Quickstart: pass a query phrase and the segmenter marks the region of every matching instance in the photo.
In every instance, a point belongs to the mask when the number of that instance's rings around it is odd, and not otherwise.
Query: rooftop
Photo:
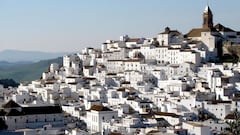
[[[9,100],[6,104],[2,105],[3,108],[15,108],[22,107],[14,101],[13,100]]]
[[[159,112],[155,113],[155,115],[166,116],[168,116],[176,118],[180,118],[181,116],[182,115],[178,115],[174,113],[164,112]]]
[[[101,105],[93,105],[90,109],[90,110],[99,111],[113,111],[107,107],[105,107]]]
[[[190,121],[186,122],[186,123],[195,127],[207,127],[205,125],[193,122],[188,122]]]

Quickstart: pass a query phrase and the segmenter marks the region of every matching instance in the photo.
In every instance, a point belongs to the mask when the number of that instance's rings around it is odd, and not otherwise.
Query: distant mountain
[[[35,80],[40,78],[43,72],[47,71],[51,63],[59,63],[57,64],[62,65],[62,57],[59,57],[59,58],[47,60],[42,60],[38,62],[33,63],[20,66],[18,66],[10,68],[1,69],[0,72],[0,79],[12,79],[16,81],[17,82],[30,81]]]
[[[11,68],[16,67],[22,66],[25,65],[33,63],[33,62],[28,61],[30,62],[26,61],[13,62],[1,61],[0,62],[0,70],[3,69]]]
[[[69,53],[65,52],[53,53],[47,52],[31,51],[27,51],[11,50],[3,50],[5,51],[0,51],[0,61],[15,62],[23,61],[32,62],[37,62],[41,60],[45,60],[52,59],[63,56],[64,55]]]

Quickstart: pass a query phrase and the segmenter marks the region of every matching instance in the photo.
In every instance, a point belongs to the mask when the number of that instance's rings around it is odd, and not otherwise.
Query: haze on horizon
[[[29,0],[0,0],[0,50],[10,49],[32,51],[62,52],[79,51],[83,48],[88,46],[95,47],[100,47],[101,43],[108,39],[118,39],[119,36],[127,34],[131,37],[153,37],[157,35],[157,33],[162,32],[167,25],[172,29],[176,29],[186,34],[191,28],[201,27],[202,23],[202,14],[208,0],[153,0],[149,1],[139,0],[123,0],[119,1],[111,0],[106,0],[102,1],[98,0],[42,0],[37,1]],[[225,0],[210,0],[209,5],[213,12],[214,16],[214,23],[220,23],[235,30],[240,31],[240,10],[238,7],[240,4],[240,0],[232,0],[228,2]]]

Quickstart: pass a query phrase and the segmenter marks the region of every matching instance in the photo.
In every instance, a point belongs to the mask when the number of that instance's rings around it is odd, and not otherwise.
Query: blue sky
[[[207,0],[120,0],[38,0],[0,0],[0,50],[10,49],[25,50],[32,50],[52,52],[67,51],[79,51],[83,48],[88,46],[95,47],[100,47],[101,43],[108,39],[117,39],[122,35],[127,34],[131,37],[151,37],[156,36],[156,34],[163,31],[166,26],[168,26],[172,29],[176,29],[184,33],[188,32],[192,28],[197,27],[201,27],[202,23],[202,13],[207,3]],[[209,0],[209,4],[214,14],[214,23],[221,23],[224,25],[240,31],[240,7],[239,9],[240,1],[238,0]]]

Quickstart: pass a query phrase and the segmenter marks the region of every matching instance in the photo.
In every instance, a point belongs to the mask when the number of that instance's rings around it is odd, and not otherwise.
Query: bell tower
[[[205,9],[203,13],[203,26],[201,26],[205,29],[206,28],[213,28],[213,15],[211,10],[208,5],[205,7]]]

